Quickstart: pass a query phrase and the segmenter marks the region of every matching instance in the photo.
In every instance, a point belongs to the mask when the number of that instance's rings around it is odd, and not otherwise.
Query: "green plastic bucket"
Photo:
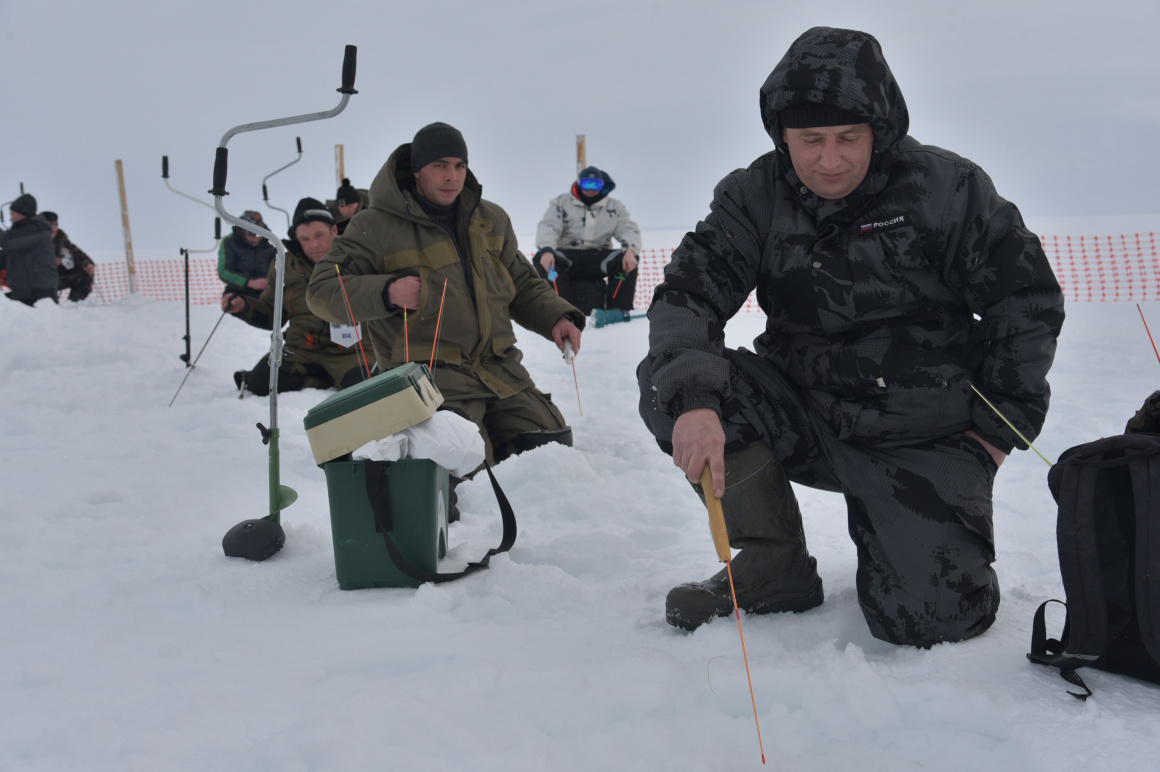
[[[408,576],[396,567],[390,557],[370,503],[366,485],[367,461],[331,461],[322,465],[327,479],[336,574],[340,590],[350,590],[377,587],[416,587],[423,583]],[[384,472],[388,476],[392,517],[391,538],[403,557],[415,567],[435,572],[447,549],[448,471],[435,462],[425,459],[406,459],[386,464]]]

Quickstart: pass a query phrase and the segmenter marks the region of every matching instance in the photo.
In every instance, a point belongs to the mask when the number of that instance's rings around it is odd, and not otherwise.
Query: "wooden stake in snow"
[[[731,552],[720,500],[714,494],[713,481],[710,469],[707,464],[700,480],[708,512],[711,533],[719,559],[726,564],[744,660],[762,761],[763,765],[766,763],[749,667],[731,568]]]
[[[577,170],[577,174],[587,166],[586,159],[586,138],[584,134],[578,134],[576,137],[576,148]]]
[[[342,182],[345,176],[344,167],[344,144],[335,144],[336,187],[342,187]]]
[[[126,191],[124,180],[122,160],[116,159],[115,165],[118,181],[118,185],[122,216],[123,237],[125,248],[129,288],[130,293],[136,293],[135,276],[135,267],[128,211]]]

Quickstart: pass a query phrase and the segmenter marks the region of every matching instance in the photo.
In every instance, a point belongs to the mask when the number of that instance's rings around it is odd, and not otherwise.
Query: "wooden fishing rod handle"
[[[706,464],[700,481],[709,517],[710,530],[719,560],[724,563],[729,563],[731,555],[729,540],[720,499],[714,495],[713,482],[710,467]]]

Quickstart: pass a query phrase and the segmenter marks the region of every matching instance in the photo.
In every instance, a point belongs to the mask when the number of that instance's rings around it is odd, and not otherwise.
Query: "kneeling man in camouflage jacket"
[[[709,214],[675,251],[650,308],[650,352],[638,368],[642,417],[660,445],[693,482],[709,467],[736,556],[732,564],[739,604],[750,613],[803,611],[823,603],[822,584],[806,545],[801,516],[790,482],[844,494],[858,558],[857,587],[862,612],[875,638],[916,647],[972,638],[992,625],[999,605],[991,506],[993,478],[1008,452],[1024,443],[973,390],[979,391],[1030,440],[1039,433],[1049,403],[1048,373],[1064,317],[1062,293],[1038,240],[980,167],[956,154],[910,138],[906,103],[875,39],[864,32],[818,27],[797,39],[761,88],[761,117],[776,149],[719,182]],[[733,609],[725,571],[705,581],[681,585],[668,593],[667,621],[688,630]],[[753,291],[768,320],[752,351],[725,348],[724,327]]]

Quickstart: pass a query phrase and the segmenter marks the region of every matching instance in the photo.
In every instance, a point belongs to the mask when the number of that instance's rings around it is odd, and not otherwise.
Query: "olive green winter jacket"
[[[326,369],[337,386],[349,370],[361,366],[358,346],[342,347],[332,341],[330,323],[316,316],[307,306],[306,293],[312,272],[317,273],[319,267],[303,255],[293,251],[297,242],[291,242],[285,257],[285,280],[281,324],[290,323],[284,334],[284,361],[318,365]],[[276,262],[272,262],[267,275],[268,285],[258,298],[245,298],[246,309],[235,315],[253,326],[271,331],[277,281]],[[370,360],[374,355],[363,343],[367,356]],[[348,317],[340,317],[336,322],[347,323]]]
[[[461,255],[449,231],[428,217],[412,193],[409,143],[396,148],[371,185],[371,207],[355,214],[344,234],[335,241],[330,253],[317,264],[306,295],[311,310],[326,320],[347,321],[349,317],[342,285],[349,296],[350,308],[372,342],[381,369],[390,369],[409,361],[429,363],[438,330],[435,381],[445,398],[506,397],[535,385],[522,364],[512,321],[550,339],[553,326],[565,315],[581,328],[585,320],[576,308],[559,297],[519,251],[510,220],[500,207],[481,198],[481,187],[470,171],[458,200],[458,240],[466,253]],[[422,283],[418,310],[408,311],[405,330],[403,308],[388,308],[383,293],[389,282],[405,276],[418,276]],[[475,297],[469,296],[465,272],[470,268]]]

